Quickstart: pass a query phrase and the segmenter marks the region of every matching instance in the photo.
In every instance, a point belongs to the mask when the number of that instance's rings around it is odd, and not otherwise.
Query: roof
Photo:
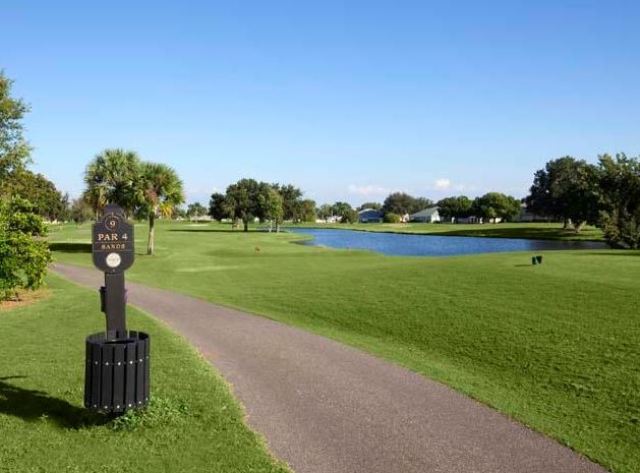
[[[358,212],[360,216],[365,215],[370,215],[368,214],[374,215],[378,215],[382,216],[382,212],[381,211],[369,208],[365,209],[364,209]]]
[[[416,213],[411,215],[412,218],[419,217],[427,217],[435,215],[438,211],[438,207],[432,207],[425,209]]]

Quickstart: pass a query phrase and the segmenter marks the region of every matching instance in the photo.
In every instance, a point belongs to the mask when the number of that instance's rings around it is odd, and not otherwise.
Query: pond
[[[514,239],[506,238],[468,237],[406,234],[366,232],[360,231],[332,229],[304,229],[296,228],[289,230],[295,233],[309,235],[314,238],[306,244],[344,249],[360,249],[374,251],[387,255],[410,256],[447,256],[501,252],[529,251],[534,252],[549,250],[602,249],[608,248],[606,244],[601,242]]]

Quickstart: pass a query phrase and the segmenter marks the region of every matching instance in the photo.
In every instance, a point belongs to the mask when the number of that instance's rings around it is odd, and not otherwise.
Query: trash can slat
[[[136,369],[136,343],[128,343],[126,346],[126,358],[125,395],[125,402],[128,408],[134,407],[136,402],[135,397],[135,389],[136,385],[135,381]]]
[[[145,382],[144,377],[145,373],[144,364],[144,356],[145,351],[144,347],[146,344],[146,340],[141,340],[137,347],[137,352],[136,375],[136,391],[135,396],[137,405],[142,405],[144,402],[144,386]]]
[[[125,361],[125,344],[113,344],[114,359],[113,360],[113,395],[112,404],[116,411],[124,411],[125,409],[124,401],[125,379],[125,369],[124,365]]]
[[[112,405],[113,383],[113,348],[109,343],[102,346],[102,377],[101,381],[102,385],[100,406],[108,410]]]
[[[102,360],[102,351],[100,345],[91,345],[91,351],[92,355],[91,359],[92,367],[92,376],[90,385],[91,387],[91,395],[89,396],[91,400],[91,406],[95,408],[101,406],[100,392],[101,394],[101,382]]]

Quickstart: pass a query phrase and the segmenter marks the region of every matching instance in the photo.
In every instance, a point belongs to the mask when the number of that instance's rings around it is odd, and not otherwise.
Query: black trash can
[[[130,409],[143,407],[148,404],[150,397],[150,340],[149,335],[143,332],[129,331],[126,337],[115,338],[104,332],[91,335],[86,339],[85,407],[107,413],[122,413]]]
[[[535,257],[537,258],[536,259],[538,264],[542,264],[543,260],[543,256],[539,255]]]

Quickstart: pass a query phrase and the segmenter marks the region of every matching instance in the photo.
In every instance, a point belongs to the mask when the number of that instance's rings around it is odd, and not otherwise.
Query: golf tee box
[[[150,336],[143,332],[126,330],[126,295],[124,271],[132,266],[135,257],[134,246],[134,227],[128,222],[123,209],[116,205],[106,205],[101,218],[93,225],[92,238],[92,254],[94,265],[104,273],[105,285],[100,288],[100,306],[106,317],[106,327],[105,331],[87,336],[86,343],[85,389],[84,403],[87,408],[107,413],[121,414],[130,409],[143,407],[148,404],[150,397]]]

